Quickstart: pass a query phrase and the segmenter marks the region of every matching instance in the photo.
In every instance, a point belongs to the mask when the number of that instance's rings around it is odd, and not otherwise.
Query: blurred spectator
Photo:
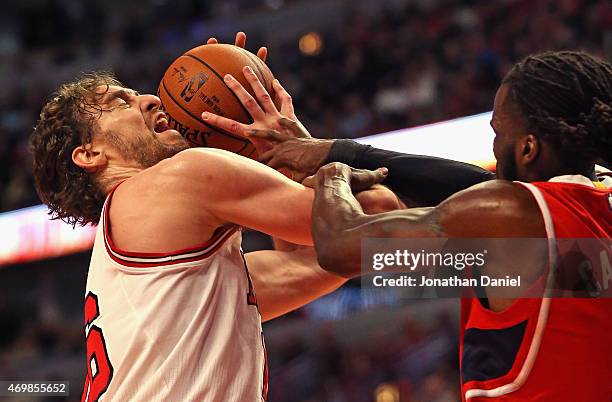
[[[450,402],[458,401],[458,352],[456,347],[458,343],[456,325],[445,316],[439,316],[432,327],[427,327],[422,319],[406,318],[403,324],[404,338],[397,340],[398,332],[372,330],[365,317],[361,323],[362,332],[360,342],[350,342],[340,326],[329,323],[314,324],[318,330],[318,339],[313,340],[308,336],[303,337],[311,342],[310,347],[293,337],[280,342],[269,342],[268,347],[271,371],[270,382],[270,400],[275,402],[304,401],[375,402],[375,394],[381,383],[391,386],[399,392],[401,402],[420,401]]]

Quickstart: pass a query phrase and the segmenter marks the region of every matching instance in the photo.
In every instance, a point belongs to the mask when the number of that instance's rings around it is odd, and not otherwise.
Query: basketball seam
[[[271,84],[268,83],[263,72],[261,66],[260,68],[259,62],[262,60],[245,49],[239,48],[240,49],[246,54],[249,59],[251,59],[252,63],[255,67],[256,68],[263,86],[268,92],[268,87],[271,87]]]
[[[172,95],[167,89],[165,84],[165,80],[162,80],[162,87],[170,99],[182,110],[191,117],[200,123],[208,127],[213,130],[217,131],[222,134],[228,136],[232,138],[240,141],[244,143],[244,146],[237,152],[241,152],[248,147],[249,144],[251,144],[250,141],[242,137],[239,137],[231,133],[224,130],[211,125],[207,123],[200,118],[199,118],[191,112],[183,107]]]
[[[234,92],[225,82],[225,81],[218,72],[207,63],[199,58],[193,55],[189,54],[184,54],[183,56],[189,57],[194,59],[198,61],[204,65],[214,74],[220,79],[228,90],[231,95],[236,99],[239,105],[243,110],[250,120],[250,124],[254,122],[253,118],[237,96]]]

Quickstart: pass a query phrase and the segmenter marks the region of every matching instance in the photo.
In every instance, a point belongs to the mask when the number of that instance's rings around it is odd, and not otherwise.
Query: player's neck
[[[547,157],[539,158],[524,174],[524,181],[532,182],[533,181],[547,181],[554,177],[568,175],[582,175],[592,180],[596,179],[594,168],[595,167],[594,162],[588,161],[578,166],[571,166],[561,160],[555,155],[549,152]]]
[[[114,188],[122,182],[136,175],[144,170],[143,168],[119,166],[109,166],[95,178],[102,191],[106,195],[110,193]]]

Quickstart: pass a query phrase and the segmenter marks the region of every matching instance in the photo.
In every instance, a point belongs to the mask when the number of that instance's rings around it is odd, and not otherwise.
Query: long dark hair
[[[510,85],[510,96],[527,120],[528,129],[556,148],[563,161],[569,167],[579,169],[586,168],[595,161],[609,165],[612,161],[612,66],[607,62],[581,51],[556,51],[532,55],[517,63],[506,76],[503,82]]]
[[[36,190],[42,201],[48,205],[52,219],[60,219],[73,225],[98,224],[104,199],[104,195],[92,176],[72,161],[72,151],[79,146],[91,143],[95,127],[94,123],[103,111],[98,103],[105,91],[100,92],[100,88],[106,86],[106,91],[110,85],[124,86],[110,73],[106,72],[87,73],[72,82],[62,85],[42,109],[39,120],[31,136],[30,146],[33,162],[33,172]]]

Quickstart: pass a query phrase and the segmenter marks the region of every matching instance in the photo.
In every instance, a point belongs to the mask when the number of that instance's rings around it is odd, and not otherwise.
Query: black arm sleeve
[[[383,184],[392,190],[410,206],[435,206],[454,193],[476,184],[495,178],[495,174],[477,166],[461,162],[434,157],[406,154],[374,148],[370,146],[357,143],[351,140],[335,140],[330,151],[327,162],[341,162],[356,168],[372,170],[381,167],[387,167],[389,171],[388,177]]]

